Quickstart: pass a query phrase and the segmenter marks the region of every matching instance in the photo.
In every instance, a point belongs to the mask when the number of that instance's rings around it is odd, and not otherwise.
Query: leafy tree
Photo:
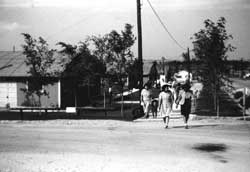
[[[57,45],[60,45],[62,48],[62,50],[58,51],[63,54],[69,55],[70,58],[73,58],[75,56],[77,48],[77,46],[73,46],[73,45],[62,42],[58,42]]]
[[[99,58],[101,58],[106,65],[106,75],[111,76],[113,76],[118,83],[121,87],[123,92],[123,89],[125,81],[125,77],[127,77],[129,72],[130,67],[133,62],[133,58],[134,56],[131,50],[131,48],[133,45],[135,41],[135,37],[132,32],[132,25],[128,24],[125,24],[124,30],[122,30],[120,34],[115,30],[114,30],[107,34],[102,37],[101,36],[97,37],[92,37],[91,39],[95,47],[94,52],[98,57]],[[122,103],[121,112],[123,116],[123,105]],[[122,102],[123,100],[123,94],[122,95]]]
[[[106,62],[109,61],[109,60],[111,56],[110,50],[109,50],[107,34],[103,36],[100,35],[96,36],[92,36],[88,38],[89,42],[92,42],[93,47],[92,54],[96,56],[98,58],[105,68],[105,70],[103,74],[102,83],[103,88],[105,94],[105,88],[112,87],[113,83],[112,82],[111,76],[106,73],[106,69],[107,65]]]
[[[139,88],[139,83],[140,79],[139,76],[140,78],[140,73],[139,73],[140,71],[138,70],[140,66],[138,58],[137,60],[136,58],[129,68],[129,75],[128,73],[129,77],[129,89],[135,88]]]
[[[79,85],[88,87],[88,100],[91,100],[90,90],[90,86],[98,85],[99,83],[100,76],[104,74],[105,72],[105,67],[102,62],[96,56],[92,54],[89,48],[88,40],[84,41],[86,42],[80,42],[78,46],[77,45],[73,45],[62,42],[57,43],[63,48],[60,52],[65,54],[69,56],[70,60],[68,63],[64,64],[65,65],[65,69],[63,73],[62,74],[63,77],[72,79],[72,82],[70,83],[74,89],[75,99],[75,106],[77,106],[77,89]]]
[[[101,61],[105,64],[106,60],[107,62],[108,60],[111,55],[110,50],[109,52],[108,42],[107,38],[108,39],[107,35],[102,36],[100,35],[98,36],[92,36],[88,38],[89,41],[93,43],[94,49],[92,50],[92,54],[93,54]]]
[[[128,24],[126,24],[123,32],[122,30],[120,35],[116,30],[114,30],[110,32],[107,36],[107,40],[109,49],[109,53],[110,55],[106,62],[107,62],[107,73],[116,77],[117,80],[122,89],[122,94],[121,98],[122,102],[121,110],[121,114],[123,117],[123,94],[124,84],[126,80],[125,79],[128,75],[129,71],[128,70],[130,66],[133,61],[133,54],[131,50],[131,48],[135,42],[135,38],[132,32],[132,25]]]
[[[26,65],[30,67],[28,72],[31,76],[30,87],[27,89],[22,90],[24,91],[29,95],[33,95],[33,93],[37,95],[39,99],[38,105],[41,106],[41,96],[44,95],[48,95],[48,92],[42,88],[45,86],[54,82],[53,80],[49,79],[50,78],[54,76],[54,74],[51,69],[52,64],[55,60],[53,57],[55,50],[51,49],[49,49],[48,44],[42,37],[39,37],[38,40],[34,38],[30,35],[26,33],[21,33],[24,37],[25,44],[23,45],[22,46],[23,50],[23,54],[27,56],[25,61]]]
[[[225,83],[231,83],[227,75],[226,70],[225,62],[227,61],[227,53],[232,51],[235,49],[232,45],[227,42],[234,37],[232,35],[228,34],[225,27],[226,21],[224,17],[222,17],[215,23],[208,19],[204,21],[205,28],[194,34],[193,43],[194,48],[193,50],[197,59],[201,61],[203,65],[200,68],[200,74],[202,78],[202,81],[206,87],[205,87],[209,92],[213,94],[214,100],[214,106],[215,110],[219,110],[219,92],[224,85],[225,87]]]

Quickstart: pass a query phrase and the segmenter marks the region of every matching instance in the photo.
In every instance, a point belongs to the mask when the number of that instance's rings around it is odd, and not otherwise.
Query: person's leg
[[[165,128],[168,128],[168,126],[170,118],[170,114],[172,109],[171,108],[167,108],[166,117],[166,124]]]
[[[163,122],[166,123],[166,116],[163,117]]]
[[[183,120],[186,130],[188,128],[187,123],[187,112],[185,104],[181,106],[181,115],[183,116]]]
[[[169,120],[169,116],[166,116],[166,124],[165,128],[168,128]]]
[[[188,123],[189,118],[189,114],[186,114],[186,123]]]
[[[184,119],[184,124],[186,129],[188,129],[188,122],[187,124],[188,118],[188,114],[186,113],[183,115]]]
[[[142,105],[144,114],[144,119],[146,116],[146,104],[144,102]]]
[[[149,116],[149,112],[150,108],[149,107],[150,103],[148,102],[146,102],[145,109],[145,117],[148,118]]]
[[[188,125],[189,113],[185,114],[185,128],[188,129]]]
[[[188,127],[189,114],[191,113],[191,102],[190,102],[187,107],[185,114],[185,118],[186,130]]]
[[[156,118],[157,117],[157,113],[154,108],[153,117]]]

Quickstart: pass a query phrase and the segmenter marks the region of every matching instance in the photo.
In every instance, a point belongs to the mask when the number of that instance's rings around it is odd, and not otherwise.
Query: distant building
[[[27,97],[27,96],[23,89],[29,89],[32,78],[32,76],[28,73],[29,69],[25,62],[26,56],[21,52],[14,52],[0,51],[0,107],[6,107],[8,104],[10,107],[25,106],[34,106],[34,104],[38,99],[35,95]],[[76,89],[76,93],[70,84],[73,80],[70,78],[65,78],[53,77],[49,78],[45,78],[50,80],[54,83],[43,87],[44,90],[49,93],[49,96],[41,96],[41,106],[50,107],[60,107],[64,108],[68,106],[74,106],[76,100],[78,106],[82,106],[89,103],[88,95],[90,91],[94,97],[96,95],[99,89],[95,88],[87,88],[87,85],[83,86],[79,85]],[[58,68],[59,66],[54,65],[54,68]],[[75,96],[77,93],[77,101]]]
[[[21,89],[29,89],[29,84],[31,77],[28,73],[29,68],[25,65],[25,55],[22,54],[22,52],[3,52],[3,50],[0,54],[0,107],[5,107],[8,103],[11,107],[22,106],[32,104],[27,98],[25,92]],[[59,78],[52,78],[50,79],[55,81],[54,85],[49,85],[44,87],[49,94],[49,97],[45,96],[41,96],[41,102],[42,106],[54,106],[61,107],[61,84]]]

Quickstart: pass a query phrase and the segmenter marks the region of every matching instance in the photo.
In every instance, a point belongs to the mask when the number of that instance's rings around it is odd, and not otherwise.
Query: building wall
[[[52,85],[45,86],[44,90],[45,89],[48,93],[48,96],[42,96],[41,98],[41,102],[42,106],[58,107],[59,104],[58,99],[58,83],[59,82],[55,83]]]
[[[0,82],[0,107],[17,106],[17,86],[16,82],[8,82],[4,81],[6,82]]]
[[[22,104],[25,100],[25,95],[24,91],[21,90],[26,88],[26,83],[24,82],[17,82],[17,106],[21,106]]]
[[[26,82],[17,82],[17,106],[33,106],[37,103],[39,99],[38,98],[35,94],[30,96],[26,96],[28,95],[23,91],[21,90],[27,88],[27,86]],[[42,96],[41,99],[41,106],[53,107],[57,107],[60,103],[58,101],[58,82],[54,83],[55,84],[45,86],[44,89],[48,92],[48,96]]]

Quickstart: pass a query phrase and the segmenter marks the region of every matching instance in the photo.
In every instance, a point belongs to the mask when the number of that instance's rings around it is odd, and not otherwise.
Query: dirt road
[[[218,172],[222,171],[233,172],[245,172],[249,170],[250,164],[250,122],[230,120],[207,120],[191,121],[191,129],[184,129],[181,121],[170,121],[171,125],[169,129],[165,129],[161,121],[146,121],[130,122],[107,120],[50,120],[52,121],[0,122],[0,172],[54,172],[85,172],[89,171],[98,172],[153,172],[196,172],[200,171],[205,172]]]

